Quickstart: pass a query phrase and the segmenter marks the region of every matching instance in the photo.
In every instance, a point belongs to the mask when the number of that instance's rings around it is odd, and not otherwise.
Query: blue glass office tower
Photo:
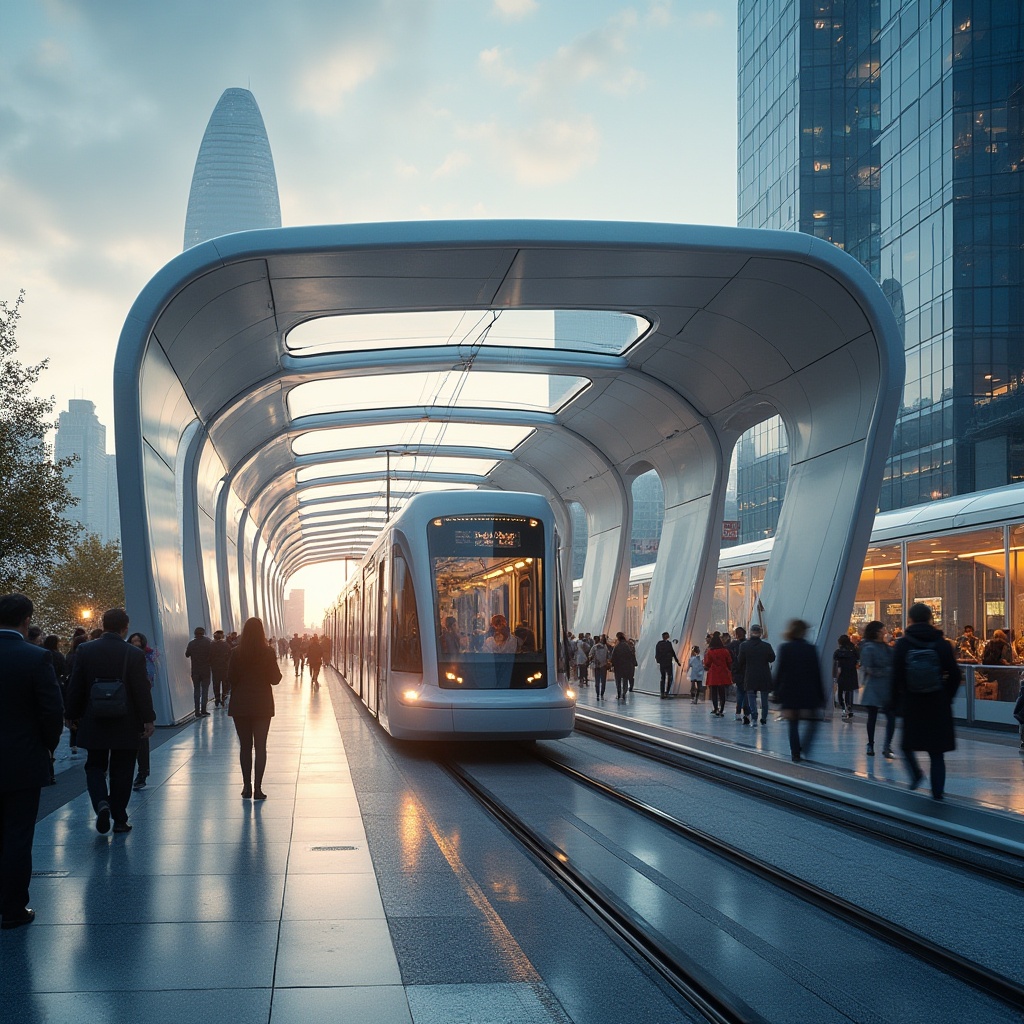
[[[1021,272],[1024,219],[1024,12],[1018,0],[739,0],[739,137],[738,212],[740,225],[801,230],[841,245],[871,271],[889,298],[904,329],[907,369],[905,393],[879,503],[883,511],[1024,479],[1024,308]],[[741,442],[738,484],[742,541],[772,534],[781,504],[772,493],[757,493],[760,477],[777,476],[785,447],[753,452]]]
[[[234,88],[225,90],[212,113],[201,143],[192,180],[186,216],[183,248],[187,249],[213,237],[244,230],[281,227],[281,217],[276,175],[268,137],[260,110],[251,92],[245,89]]]

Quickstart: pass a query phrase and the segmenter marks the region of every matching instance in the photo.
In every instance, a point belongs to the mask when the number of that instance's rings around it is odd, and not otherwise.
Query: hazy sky
[[[112,364],[120,329],[133,300],[156,271],[180,251],[191,174],[207,120],[225,87],[249,87],[261,108],[275,159],[284,225],[438,218],[565,218],[735,224],[736,0],[359,0],[201,0],[4,0],[0,38],[0,299],[27,292],[19,338],[23,360],[51,359],[40,388],[64,408],[72,396],[93,399],[113,449]]]

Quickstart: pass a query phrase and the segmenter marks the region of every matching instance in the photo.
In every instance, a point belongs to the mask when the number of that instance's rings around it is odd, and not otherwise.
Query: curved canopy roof
[[[833,247],[806,235],[671,225],[476,221],[472,222],[358,225],[239,233],[199,244],[172,261],[141,294],[128,320],[144,343],[119,355],[119,370],[140,374],[146,350],[157,346],[215,449],[230,484],[287,575],[311,561],[362,554],[386,515],[389,489],[392,510],[418,488],[456,486],[531,489],[562,499],[613,466],[625,470],[670,438],[713,420],[735,432],[773,412],[757,397],[870,330],[863,308],[876,300],[873,283],[854,261]],[[182,413],[151,407],[140,412],[151,433]],[[870,410],[853,397],[840,414],[863,418]],[[181,400],[157,388],[146,402]],[[801,399],[794,388],[792,422],[799,424]]]

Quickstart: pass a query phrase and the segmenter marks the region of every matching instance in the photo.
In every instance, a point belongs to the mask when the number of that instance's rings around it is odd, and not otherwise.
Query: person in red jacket
[[[704,666],[706,670],[706,678],[705,683],[712,698],[713,707],[712,714],[724,718],[725,697],[727,689],[732,683],[731,667],[732,657],[728,649],[724,646],[720,632],[716,631],[712,635],[704,659]]]

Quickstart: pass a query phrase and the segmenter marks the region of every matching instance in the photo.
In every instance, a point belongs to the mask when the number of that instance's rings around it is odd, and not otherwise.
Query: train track
[[[944,823],[940,820],[929,822],[917,819],[911,828],[907,823],[841,800],[838,793],[827,793],[821,785],[808,786],[773,773],[769,779],[738,764],[725,764],[720,756],[709,758],[695,751],[640,732],[632,727],[577,715],[576,731],[615,747],[744,793],[770,798],[772,802],[819,820],[824,819],[852,833],[883,839],[888,843],[1004,884],[1016,882],[1024,886],[1024,858],[1016,844],[977,834],[955,835],[943,830]]]
[[[559,882],[593,917],[662,975],[667,984],[708,1021],[761,1021],[765,1018],[668,937],[645,921],[645,916],[579,864],[585,859],[533,826],[463,766],[448,761],[444,766]],[[539,763],[633,815],[638,815],[675,837],[711,853],[715,859],[768,883],[811,907],[932,968],[1012,1010],[1016,1021],[1024,1010],[1024,986],[914,932],[776,867],[637,799],[552,758],[536,753]]]

